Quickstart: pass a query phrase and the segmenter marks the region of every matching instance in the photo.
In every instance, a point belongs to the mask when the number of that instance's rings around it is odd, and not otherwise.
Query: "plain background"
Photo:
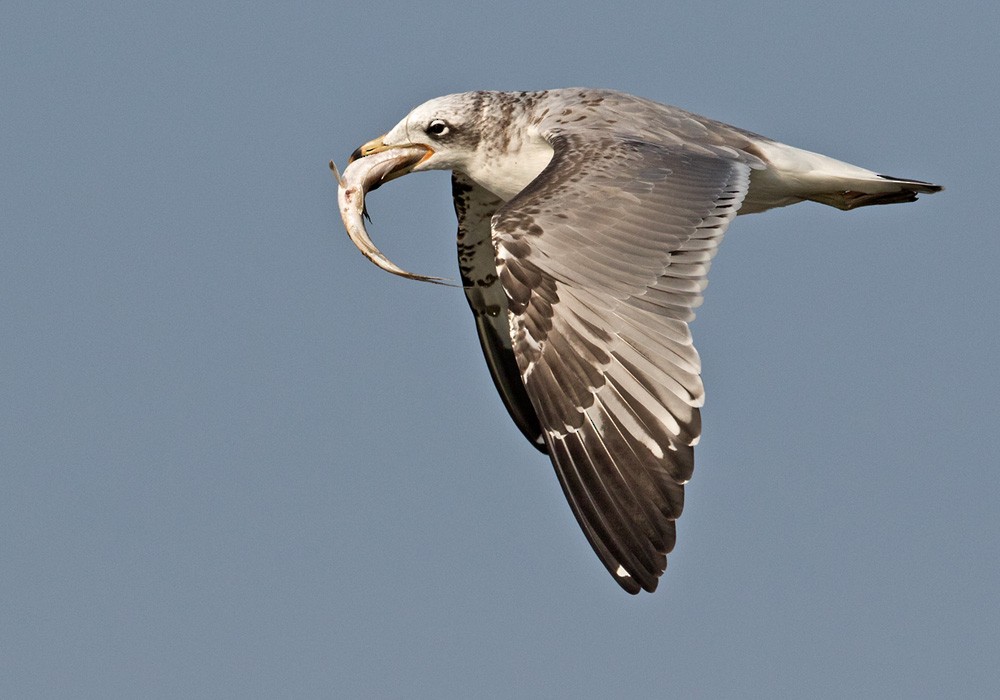
[[[493,4],[5,2],[0,34],[0,697],[987,697],[1000,691],[997,516],[1000,260],[996,215],[1000,11],[996,3],[582,3],[570,7],[517,1]],[[811,203],[736,220],[713,267],[707,298],[694,325],[708,393],[704,435],[670,567],[655,596],[627,597],[608,576],[578,530],[547,461],[522,440],[493,391],[461,292],[389,277],[364,260],[343,234],[327,163],[383,132],[426,98],[471,89],[534,89],[583,85],[615,88],[679,106],[889,174],[936,181],[948,189],[919,203],[843,212]],[[395,261],[414,271],[455,277],[454,222],[446,173],[406,177],[370,197],[373,237]]]

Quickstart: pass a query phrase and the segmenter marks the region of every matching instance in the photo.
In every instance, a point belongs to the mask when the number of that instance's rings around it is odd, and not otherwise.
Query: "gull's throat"
[[[547,141],[539,137],[528,140],[510,148],[504,154],[488,150],[471,164],[465,174],[486,189],[505,201],[509,201],[538,176],[551,160],[554,151]]]

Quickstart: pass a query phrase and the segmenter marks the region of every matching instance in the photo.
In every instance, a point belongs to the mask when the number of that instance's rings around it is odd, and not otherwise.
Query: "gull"
[[[654,592],[676,542],[675,522],[684,507],[684,485],[691,479],[704,397],[700,361],[688,329],[707,283],[708,268],[728,226],[738,214],[754,213],[809,200],[844,210],[910,201],[943,188],[932,183],[883,175],[670,106],[611,90],[571,88],[531,92],[471,92],[435,98],[415,108],[385,135],[356,149],[340,182],[341,210],[350,235],[373,261],[395,274],[436,281],[395,268],[368,240],[361,218],[364,192],[411,171],[450,170],[458,228],[458,254],[461,279],[489,371],[510,417],[530,443],[550,458],[569,505],[592,548],[617,583],[628,593]]]

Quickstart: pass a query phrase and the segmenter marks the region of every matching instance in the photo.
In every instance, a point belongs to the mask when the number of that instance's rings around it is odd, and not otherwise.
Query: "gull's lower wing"
[[[543,453],[547,451],[538,418],[525,390],[513,351],[508,316],[507,299],[498,279],[490,225],[491,217],[504,202],[460,173],[452,173],[452,188],[458,224],[457,241],[460,273],[466,296],[475,319],[477,332],[486,362],[496,387],[506,408],[517,426],[529,441]]]

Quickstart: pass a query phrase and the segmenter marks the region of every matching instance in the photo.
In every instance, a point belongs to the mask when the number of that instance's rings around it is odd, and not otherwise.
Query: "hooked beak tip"
[[[382,136],[360,146],[353,152],[349,158],[349,164],[361,158],[387,149],[388,147],[384,144]]]

